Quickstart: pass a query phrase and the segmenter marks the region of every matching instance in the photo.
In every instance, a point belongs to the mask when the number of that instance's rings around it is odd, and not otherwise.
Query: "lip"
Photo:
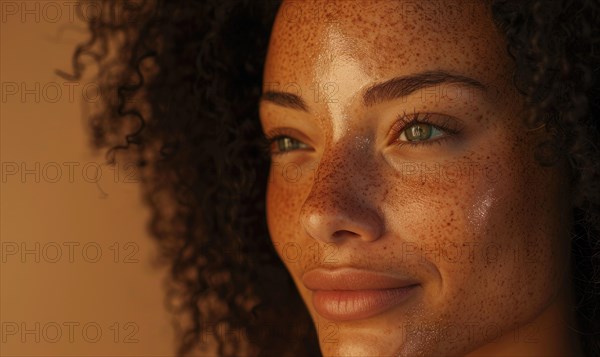
[[[312,291],[312,302],[316,311],[325,318],[337,321],[345,321],[369,318],[388,310],[404,302],[414,294],[420,285],[418,281],[411,278],[388,275],[383,273],[352,268],[344,268],[335,270],[315,269],[303,274],[302,281],[306,288]]]

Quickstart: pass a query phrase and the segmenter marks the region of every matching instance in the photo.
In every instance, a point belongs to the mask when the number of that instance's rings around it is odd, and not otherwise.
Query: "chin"
[[[358,335],[351,338],[340,338],[338,343],[321,343],[321,349],[324,357],[342,356],[347,357],[384,356],[401,356],[401,346],[397,346],[398,342],[394,344],[389,341],[383,341],[373,336],[367,335]]]
[[[396,326],[392,327],[389,322],[382,325],[380,321],[374,321],[370,319],[361,321],[345,322],[339,322],[327,320],[317,316],[315,322],[317,327],[322,326],[317,331],[321,350],[324,357],[357,356],[355,357],[376,356],[404,356],[408,357],[421,356],[428,356],[426,349],[434,347],[421,345],[408,341],[400,326]],[[390,315],[387,318],[403,320],[397,316],[394,317]]]

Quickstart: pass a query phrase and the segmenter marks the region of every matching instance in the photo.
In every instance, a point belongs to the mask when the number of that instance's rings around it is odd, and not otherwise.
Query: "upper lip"
[[[315,291],[316,290],[373,290],[401,288],[419,284],[417,280],[404,276],[398,276],[385,273],[353,268],[325,269],[319,268],[305,272],[302,278],[303,283],[307,289]]]

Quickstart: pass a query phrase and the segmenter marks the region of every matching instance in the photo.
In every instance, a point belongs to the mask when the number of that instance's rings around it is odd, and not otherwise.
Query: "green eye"
[[[429,124],[423,123],[416,123],[409,126],[400,133],[399,140],[402,141],[410,141],[408,142],[423,141],[437,137],[444,134],[442,131],[433,126]]]
[[[309,148],[307,145],[297,140],[290,137],[284,136],[280,136],[272,139],[272,143],[276,149],[276,153],[281,153],[299,149]]]

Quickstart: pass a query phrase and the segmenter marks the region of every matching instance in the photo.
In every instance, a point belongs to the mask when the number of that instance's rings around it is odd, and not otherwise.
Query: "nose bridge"
[[[318,207],[323,207],[328,203],[337,206],[343,205],[345,201],[352,201],[357,199],[357,197],[349,197],[357,193],[348,191],[360,190],[363,172],[357,171],[357,163],[351,155],[349,155],[339,150],[323,156],[316,170],[311,192],[305,205],[310,205]]]
[[[371,143],[368,132],[360,131],[361,134],[352,136],[341,134],[341,137],[335,140],[335,142],[330,142],[321,159],[315,178],[329,184],[334,180],[345,181],[353,181],[355,185],[361,186],[361,182],[369,181],[369,170],[374,171],[375,169],[372,158],[373,149]],[[349,131],[352,129],[348,126],[345,130]],[[344,131],[344,129],[339,130]]]
[[[356,141],[357,140],[347,140],[337,143],[324,153],[316,169],[311,189],[302,207],[301,214],[301,221],[307,233],[313,238],[328,242],[336,241],[348,237],[357,237],[366,241],[372,241],[378,238],[383,232],[383,221],[377,210],[377,184],[376,168],[369,151],[369,147]]]

